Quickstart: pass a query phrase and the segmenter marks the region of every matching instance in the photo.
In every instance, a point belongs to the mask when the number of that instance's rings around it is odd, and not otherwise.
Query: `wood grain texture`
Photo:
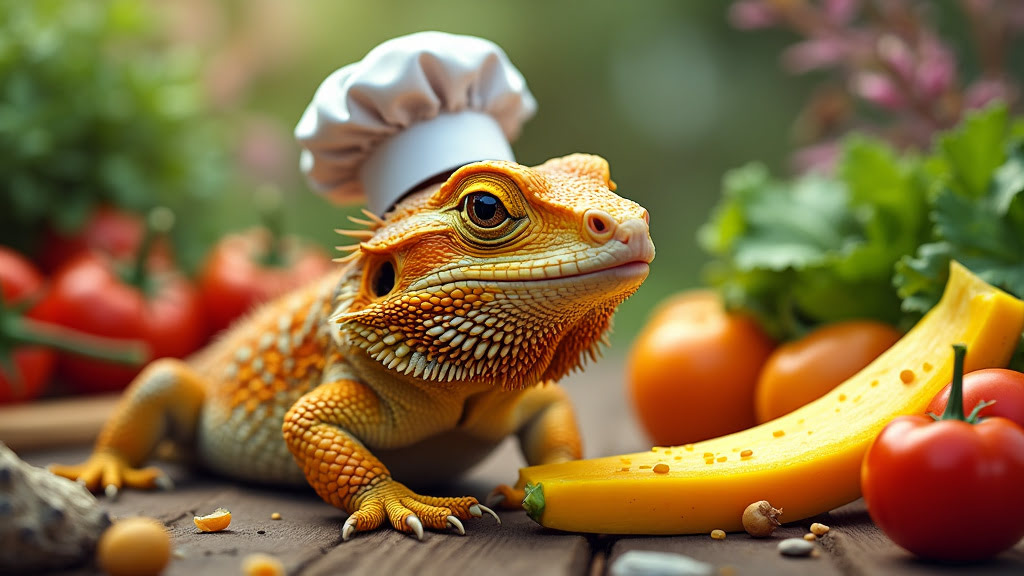
[[[359,535],[343,544],[339,535],[346,515],[321,501],[311,490],[284,491],[225,480],[179,464],[159,463],[178,484],[171,492],[126,492],[114,501],[102,500],[102,506],[115,516],[144,515],[158,518],[170,528],[177,554],[164,573],[169,576],[193,576],[209,574],[240,574],[243,557],[256,551],[273,555],[283,562],[289,575],[353,574],[448,575],[458,574],[604,576],[620,555],[632,549],[680,553],[713,564],[720,575],[874,576],[1003,575],[1024,574],[1024,543],[988,563],[958,566],[922,562],[896,547],[871,523],[860,500],[821,516],[782,526],[770,539],[755,540],[743,533],[732,533],[721,542],[708,536],[648,537],[586,536],[552,531],[537,526],[522,512],[501,512],[502,526],[487,517],[466,522],[467,536],[429,531],[422,542],[387,529]],[[612,359],[573,377],[565,384],[578,409],[588,457],[647,449],[647,443],[632,417],[623,382],[622,360]],[[495,484],[514,482],[523,460],[514,441],[508,440],[457,485],[430,489],[429,494],[485,496]],[[818,541],[818,557],[793,559],[780,556],[776,547],[782,537],[801,537],[815,520],[827,524],[833,529]],[[89,448],[76,446],[59,451],[18,451],[23,458],[39,466],[54,461],[69,463],[85,459]],[[232,511],[232,524],[225,532],[206,534],[197,531],[191,517],[212,512],[218,506]],[[85,567],[61,574],[97,574],[96,568]],[[281,513],[281,521],[269,518],[273,512]]]

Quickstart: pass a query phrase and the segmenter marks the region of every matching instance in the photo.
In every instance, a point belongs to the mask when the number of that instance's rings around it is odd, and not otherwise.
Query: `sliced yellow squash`
[[[706,533],[714,529],[741,531],[741,515],[749,504],[763,499],[784,510],[783,521],[793,521],[822,513],[860,497],[860,465],[866,449],[885,424],[898,415],[922,413],[931,399],[951,378],[954,342],[967,344],[966,371],[1006,365],[1019,340],[1024,322],[1024,303],[982,281],[955,262],[941,301],[904,337],[863,370],[821,398],[785,416],[744,431],[698,443],[674,447],[656,447],[646,452],[522,468],[519,485],[529,485],[524,506],[533,519],[547,527],[568,531],[623,534],[669,534]]]

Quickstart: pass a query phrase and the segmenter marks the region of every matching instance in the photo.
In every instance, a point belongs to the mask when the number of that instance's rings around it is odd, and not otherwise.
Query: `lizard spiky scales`
[[[339,232],[355,241],[338,272],[256,310],[197,356],[186,361],[163,359],[153,364],[134,382],[98,441],[95,456],[83,465],[57,468],[62,475],[86,479],[92,490],[113,486],[145,487],[156,483],[149,473],[146,482],[128,481],[166,435],[194,449],[209,468],[244,479],[267,482],[307,481],[324,500],[352,514],[342,529],[345,538],[388,521],[397,529],[421,536],[423,528],[465,531],[462,522],[490,511],[472,498],[435,498],[418,495],[397,480],[422,484],[452,478],[470,467],[509,434],[519,434],[526,459],[531,465],[581,457],[581,445],[571,406],[560,387],[545,385],[598,356],[616,306],[639,287],[654,256],[645,209],[614,194],[606,161],[595,156],[574,155],[531,168],[508,162],[479,162],[459,169],[446,182],[412,193],[383,219],[371,214],[352,220],[365,229]]]

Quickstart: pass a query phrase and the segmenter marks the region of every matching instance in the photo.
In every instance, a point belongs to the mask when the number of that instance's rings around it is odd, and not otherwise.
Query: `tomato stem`
[[[266,251],[259,262],[266,267],[278,268],[286,266],[283,243],[283,230],[284,226],[281,194],[275,187],[267,186],[260,189],[257,194],[257,202],[262,223],[269,233],[269,243]]]
[[[174,213],[166,207],[156,207],[150,211],[146,218],[144,234],[132,265],[124,279],[126,283],[146,293],[146,282],[148,277],[147,266],[150,254],[157,238],[168,233],[174,225]]]
[[[963,384],[964,362],[967,350],[965,344],[953,344],[954,362],[951,389],[945,410],[939,420],[953,420],[968,421],[965,417],[963,401]]]

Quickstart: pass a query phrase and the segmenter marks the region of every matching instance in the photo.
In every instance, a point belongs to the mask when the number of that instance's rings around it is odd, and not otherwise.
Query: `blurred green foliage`
[[[0,18],[4,22],[0,40],[0,207],[0,243],[30,250],[47,226],[67,235],[80,227],[97,204],[108,203],[139,212],[161,203],[181,211],[194,210],[224,185],[229,172],[223,139],[217,134],[216,124],[205,121],[197,55],[183,48],[155,45],[154,21],[145,3],[128,1],[94,2],[86,0],[38,1],[0,0]]]
[[[461,0],[368,2],[319,0],[292,3],[273,0],[181,0],[171,3],[0,0],[0,171],[0,237],[26,245],[35,226],[48,221],[73,229],[94,202],[107,199],[139,209],[159,200],[178,211],[178,258],[193,267],[217,234],[257,223],[252,190],[271,184],[286,194],[286,228],[328,247],[339,243],[332,231],[359,207],[333,207],[309,191],[298,172],[298,151],[289,134],[319,84],[331,71],[361,58],[374,46],[394,36],[430,29],[484,36],[501,45],[524,75],[540,106],[514,147],[519,161],[529,164],[579,151],[607,157],[620,193],[649,208],[658,255],[646,284],[618,313],[612,349],[623,349],[659,300],[676,291],[700,285],[705,256],[695,241],[696,230],[710,216],[725,171],[755,158],[775,172],[784,170],[793,125],[814,77],[791,79],[780,68],[777,55],[792,37],[786,32],[743,33],[732,29],[726,20],[727,2],[521,0],[480,3]]]

